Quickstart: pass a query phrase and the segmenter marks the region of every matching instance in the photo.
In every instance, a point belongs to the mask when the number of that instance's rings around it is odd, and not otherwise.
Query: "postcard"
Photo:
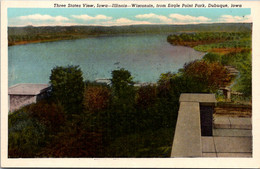
[[[256,1],[1,1],[1,167],[71,167],[75,168],[94,167],[165,168],[182,167],[252,168],[259,167],[259,147],[260,135],[258,131],[260,118],[259,111],[260,82],[258,77],[260,60],[258,45],[260,40],[259,30],[260,2]]]

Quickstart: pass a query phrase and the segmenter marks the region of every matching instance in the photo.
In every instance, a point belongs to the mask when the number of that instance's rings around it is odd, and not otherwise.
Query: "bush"
[[[217,62],[221,62],[221,56],[217,54],[211,53],[207,53],[203,58],[203,60],[210,62],[208,63]]]
[[[65,122],[65,116],[63,108],[61,105],[53,103],[54,102],[48,103],[47,101],[43,100],[34,104],[30,105],[29,112],[30,110],[30,116],[35,119],[36,119],[41,123],[45,125],[50,131],[54,132],[58,130],[59,130],[60,126],[64,124]]]
[[[73,158],[80,157],[97,157],[100,150],[101,152],[102,150],[102,138],[101,134],[83,129],[79,126],[74,126],[76,125],[72,123],[70,124],[66,124],[63,129],[63,132],[59,132],[55,137],[54,135],[54,140],[42,150],[41,154],[40,152],[41,157],[75,157]]]
[[[10,115],[9,114],[8,124],[9,122],[8,135],[8,157],[15,158],[30,158],[36,157],[40,156],[38,154],[45,145],[46,140],[45,139],[46,130],[45,126],[36,120],[32,118],[30,118],[27,112],[21,111],[17,111]]]

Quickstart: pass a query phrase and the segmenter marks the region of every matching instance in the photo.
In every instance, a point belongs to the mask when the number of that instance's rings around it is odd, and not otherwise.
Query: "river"
[[[83,73],[84,80],[90,80],[92,81],[98,78],[111,78],[111,72],[116,69],[123,68],[129,70],[134,78],[134,81],[143,82],[155,82],[158,80],[161,73],[165,73],[169,71],[173,72],[177,72],[179,68],[183,67],[184,63],[197,59],[201,59],[203,57],[204,53],[196,51],[191,48],[179,46],[173,46],[167,42],[167,35],[160,34],[158,35],[131,35],[109,36],[72,40],[68,40],[52,42],[31,44],[12,46],[8,47],[8,85],[11,86],[20,83],[48,83],[52,68],[56,66],[79,65]]]

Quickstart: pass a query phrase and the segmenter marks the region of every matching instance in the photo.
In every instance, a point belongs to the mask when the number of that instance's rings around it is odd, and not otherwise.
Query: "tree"
[[[97,157],[99,151],[103,150],[102,143],[102,137],[101,133],[97,133],[92,131],[86,130],[80,126],[76,126],[72,123],[73,124],[68,124],[63,127],[63,131],[66,131],[64,132],[60,132],[55,135],[53,141],[44,148],[40,154],[41,157],[56,157],[54,158],[61,157],[75,157],[73,158],[80,157]]]
[[[123,69],[118,70],[114,70],[112,73],[112,87],[114,96],[118,99],[123,100],[121,101],[125,100],[128,102],[130,98],[130,100],[134,98],[134,88],[133,83],[134,85],[133,78],[130,73],[129,71],[122,68]]]
[[[143,86],[138,89],[136,98],[137,106],[143,109],[148,108],[150,106],[154,105],[156,101],[157,97],[157,93],[156,86],[153,86],[149,85],[147,86]]]
[[[229,73],[228,69],[224,67],[224,66],[217,62],[213,62],[211,63],[201,60],[203,61],[194,61],[184,65],[184,76],[186,76],[190,78],[194,81],[201,85],[207,87],[204,89],[210,92],[214,92],[220,88],[228,85],[232,82],[233,78],[233,76]]]
[[[134,83],[132,79],[133,79],[130,72],[129,71],[122,68],[122,69],[118,70],[114,70],[112,73],[112,97],[113,95],[112,110],[110,116],[111,116],[111,120],[110,122],[112,125],[113,130],[115,135],[117,136],[122,134],[129,133],[135,130],[136,122],[136,110],[134,106],[135,102],[135,90],[133,85]]]
[[[53,103],[54,102],[48,102],[44,100],[42,100],[29,106],[29,114],[33,119],[37,119],[40,123],[45,125],[47,129],[49,129],[50,132],[57,132],[60,128],[65,123],[65,119],[63,107],[61,105]]]
[[[84,84],[82,74],[82,72],[79,66],[70,66],[64,67],[58,66],[54,68],[53,68],[51,72],[50,81],[52,88],[52,94],[53,98],[59,102],[64,106],[65,110],[68,114],[72,114],[79,113],[82,111],[82,104],[84,96]]]
[[[107,87],[99,86],[89,86],[86,90],[84,96],[84,105],[87,110],[92,113],[93,112],[95,112],[103,110],[107,108],[108,108],[109,104],[111,99],[110,100],[111,95],[110,91]]]
[[[244,57],[243,59],[238,66],[239,71],[240,73],[240,77],[235,85],[238,86],[238,91],[241,92],[247,97],[251,98],[252,96],[252,60],[251,53],[244,53]]]

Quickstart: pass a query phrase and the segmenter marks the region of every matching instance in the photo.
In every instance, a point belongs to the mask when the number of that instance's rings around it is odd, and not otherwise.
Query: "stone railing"
[[[178,116],[172,148],[171,157],[200,157],[202,156],[202,152],[201,129],[201,117],[200,106],[214,106],[216,103],[215,95],[213,94],[207,94],[185,93],[180,95],[180,105],[179,109]]]

